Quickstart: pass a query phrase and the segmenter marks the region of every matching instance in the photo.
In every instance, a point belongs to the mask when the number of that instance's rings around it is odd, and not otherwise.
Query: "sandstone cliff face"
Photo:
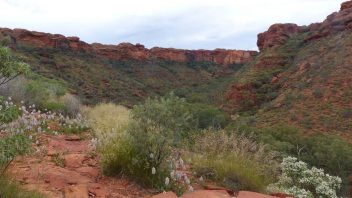
[[[292,35],[300,31],[302,28],[295,24],[273,24],[266,32],[258,34],[258,38],[257,45],[260,50],[261,51],[267,48],[269,48],[277,46],[282,44],[285,43],[288,38]]]
[[[341,8],[339,12],[337,12],[333,13],[326,18],[322,23],[318,23],[312,24],[308,27],[309,29],[310,35],[306,40],[306,42],[330,35],[339,32],[346,30],[351,30],[352,28],[352,1],[347,1],[341,5]]]
[[[143,45],[139,44],[134,45],[129,43],[123,43],[116,45],[105,45],[97,43],[89,44],[82,41],[77,37],[68,37],[58,34],[51,34],[20,29],[15,29],[13,30],[5,28],[0,28],[0,34],[11,37],[12,47],[15,48],[20,44],[26,44],[34,47],[43,48],[55,48],[69,50],[76,52],[80,52],[94,53],[94,54],[116,60],[126,60],[130,59],[139,60],[143,60],[160,59],[179,62],[187,62],[196,61],[200,62],[205,61],[213,62],[219,64],[225,65],[236,64],[242,64],[252,60],[257,53],[254,51],[232,50],[217,49],[215,50],[187,50],[168,48],[161,48],[157,47],[150,49],[145,48]]]
[[[260,51],[263,51],[264,49],[279,46],[285,43],[286,40],[297,33],[308,33],[308,36],[305,40],[305,42],[309,42],[335,33],[347,30],[352,30],[352,1],[348,1],[341,4],[340,12],[335,12],[328,16],[323,22],[319,23],[314,23],[308,26],[299,26],[295,24],[275,24],[270,27],[267,31],[258,35],[258,39],[257,44]]]

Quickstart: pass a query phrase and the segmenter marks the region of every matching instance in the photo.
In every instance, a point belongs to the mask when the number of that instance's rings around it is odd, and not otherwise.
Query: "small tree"
[[[16,60],[12,55],[9,48],[5,47],[0,47],[0,86],[5,84],[22,74],[25,74],[29,72],[29,65],[23,62]]]

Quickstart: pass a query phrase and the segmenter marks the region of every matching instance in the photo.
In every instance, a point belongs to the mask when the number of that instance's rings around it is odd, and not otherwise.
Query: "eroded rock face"
[[[318,23],[312,24],[309,27],[310,36],[306,39],[306,42],[317,39],[339,32],[352,29],[352,1],[348,1],[348,2],[343,3],[339,12],[337,12],[333,13],[326,18],[322,23]]]
[[[74,52],[85,52],[115,60],[126,60],[130,59],[146,61],[145,60],[159,59],[179,62],[204,61],[212,62],[225,65],[236,64],[242,64],[252,60],[257,53],[254,51],[232,50],[219,49],[213,50],[188,50],[168,48],[161,48],[157,47],[150,49],[145,48],[143,45],[139,44],[134,45],[130,43],[121,43],[117,45],[105,45],[98,43],[88,44],[82,41],[77,37],[68,37],[58,34],[51,34],[20,29],[16,29],[12,30],[7,28],[0,28],[0,35],[11,37],[11,45],[14,49],[19,45],[27,45],[38,48],[52,48],[66,50],[70,50]]]
[[[251,61],[257,52],[253,51],[233,50],[216,49],[214,50],[184,50],[169,48],[152,48],[150,51],[150,55],[151,57],[179,62],[192,62],[190,61],[202,62],[204,61],[227,65],[232,64],[242,64],[246,62]]]
[[[258,34],[258,38],[257,45],[260,50],[261,51],[267,48],[278,46],[286,42],[287,39],[292,35],[299,32],[302,28],[295,24],[287,23],[289,24],[275,24],[270,27],[266,32]]]
[[[341,4],[341,10],[340,8],[341,11],[346,10],[352,8],[352,1],[348,1]]]
[[[340,11],[333,13],[326,18],[323,22],[319,23],[314,23],[308,26],[299,26],[295,24],[275,24],[270,27],[266,32],[258,34],[258,39],[257,44],[260,50],[261,51],[267,48],[278,46],[284,43],[290,37],[296,33],[301,32],[307,32],[309,36],[305,40],[305,42],[309,42],[335,33],[347,30],[352,30],[352,1],[348,1],[341,4]]]

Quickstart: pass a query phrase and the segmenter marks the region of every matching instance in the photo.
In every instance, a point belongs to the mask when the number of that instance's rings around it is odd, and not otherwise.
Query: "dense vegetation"
[[[221,101],[227,86],[231,83],[233,74],[243,65],[236,64],[226,66],[220,65],[210,62],[199,62],[193,61],[184,63],[157,59],[142,61],[130,59],[119,61],[99,56],[94,53],[82,52],[75,52],[68,49],[60,48],[56,49],[47,47],[39,48],[20,42],[16,44],[16,55],[20,57],[32,66],[32,70],[39,74],[48,78],[66,82],[67,87],[75,90],[83,103],[88,104],[96,104],[102,101],[107,102],[114,102],[130,107],[138,103],[143,101],[148,97],[160,96],[177,89],[181,94],[186,92],[188,97],[198,100],[204,101],[204,96],[212,98],[212,103]],[[0,38],[7,38],[0,34]]]

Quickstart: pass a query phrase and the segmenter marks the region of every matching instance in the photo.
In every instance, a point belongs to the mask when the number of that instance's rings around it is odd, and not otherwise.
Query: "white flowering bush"
[[[323,169],[319,169],[313,166],[310,170],[305,162],[299,161],[294,157],[286,157],[281,164],[282,173],[277,183],[268,186],[268,191],[273,192],[284,192],[293,195],[298,198],[338,198],[336,191],[340,189],[342,180],[338,177],[325,174]]]
[[[24,105],[18,109],[21,110],[21,115],[15,120],[2,126],[1,130],[5,132],[15,133],[19,134],[20,133],[40,133],[47,132],[55,134],[64,133],[79,133],[88,129],[88,126],[85,121],[79,113],[75,118],[71,118],[63,116],[62,114],[58,114],[54,112],[49,111],[45,112],[41,112],[40,110],[36,110],[34,106],[29,106],[27,109]]]
[[[169,165],[168,170],[169,174],[165,179],[165,183],[164,190],[171,190],[175,191],[180,196],[183,192],[188,191],[192,192],[194,190],[192,185],[191,183],[191,179],[193,176],[188,173],[189,168],[186,163],[182,158],[180,152],[179,154],[178,149],[173,149],[172,154],[166,160]]]

